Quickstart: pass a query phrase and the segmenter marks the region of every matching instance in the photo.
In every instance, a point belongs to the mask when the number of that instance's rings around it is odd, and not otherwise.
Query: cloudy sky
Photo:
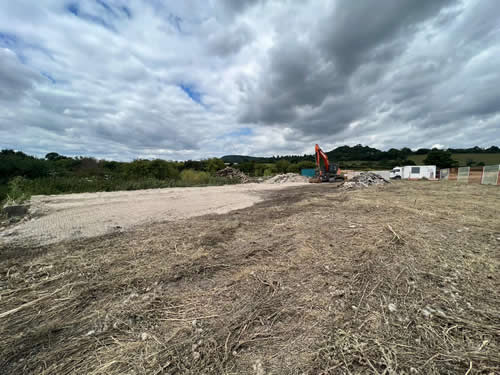
[[[353,145],[360,143],[383,149],[394,147],[430,147],[437,144],[449,147],[500,145],[500,2],[496,0],[330,0],[307,1],[237,0],[164,1],[160,0],[0,0],[0,148],[12,148],[39,155],[52,151],[68,155],[85,155],[126,160],[138,157],[158,157],[178,160],[235,154],[268,155],[313,152],[314,142],[327,149],[344,144]]]

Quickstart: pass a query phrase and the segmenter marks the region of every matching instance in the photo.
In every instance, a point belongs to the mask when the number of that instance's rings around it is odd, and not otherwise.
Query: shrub
[[[190,185],[202,185],[209,184],[210,182],[210,174],[207,172],[200,171],[196,171],[191,169],[185,169],[187,170],[183,170],[180,174],[180,179],[183,184]]]
[[[290,165],[290,162],[286,160],[280,160],[274,165],[276,165],[276,169],[278,173],[286,173]]]
[[[30,198],[31,194],[30,195],[29,190],[27,187],[30,182],[31,181],[21,176],[17,176],[12,179],[8,182],[7,198],[17,202],[21,202]]]
[[[263,176],[266,177],[267,177],[271,176],[275,174],[275,170],[271,169],[273,168],[269,168],[265,170],[264,171]]]
[[[212,174],[213,174],[217,171],[224,168],[226,166],[225,165],[222,159],[216,158],[211,158],[206,160],[206,170]]]
[[[298,165],[299,164],[290,164],[287,169],[287,172],[290,173],[300,173],[300,169]]]
[[[299,162],[297,165],[299,169],[299,170],[304,169],[312,169],[316,168],[316,163],[312,161],[301,161],[303,162]]]

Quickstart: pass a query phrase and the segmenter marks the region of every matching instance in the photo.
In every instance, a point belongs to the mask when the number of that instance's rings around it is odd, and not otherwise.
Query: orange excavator
[[[330,163],[327,156],[319,146],[317,143],[315,146],[316,172],[314,177],[309,180],[309,182],[313,183],[328,182],[343,181],[344,177],[340,174],[341,172],[337,165]],[[321,158],[323,161],[324,167],[321,166]]]

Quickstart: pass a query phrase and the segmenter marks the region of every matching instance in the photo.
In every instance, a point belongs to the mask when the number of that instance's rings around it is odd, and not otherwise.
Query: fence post
[[[440,180],[448,180],[450,169],[448,168],[443,168],[445,169],[440,169]]]
[[[459,168],[458,169],[457,178],[457,182],[463,182],[467,183],[469,182],[470,168],[471,167],[461,167]]]

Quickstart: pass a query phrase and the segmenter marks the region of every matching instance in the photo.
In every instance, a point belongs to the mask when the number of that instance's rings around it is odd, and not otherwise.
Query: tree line
[[[407,147],[399,149],[394,148],[384,151],[359,144],[354,146],[340,146],[326,153],[331,160],[335,162],[361,161],[378,162],[394,161],[398,164],[403,164],[412,155],[426,155],[439,149],[420,148],[414,151]],[[237,163],[251,162],[274,163],[280,160],[286,160],[292,163],[297,163],[301,161],[314,161],[313,153],[301,155],[290,155],[267,157],[259,157],[236,155],[231,155],[223,156],[222,160],[226,162]],[[477,146],[469,148],[449,148],[445,150],[451,154],[461,154],[465,153],[484,154],[491,154],[500,153],[500,148],[496,146],[492,146],[488,148],[483,148]]]
[[[139,159],[129,162],[102,160],[90,157],[69,157],[53,152],[46,154],[44,158],[38,158],[19,151],[6,149],[0,151],[0,202],[8,195],[13,196],[40,194],[55,194],[69,192],[82,192],[124,190],[178,186],[188,186],[233,183],[227,179],[216,177],[216,171],[230,165],[253,177],[270,176],[279,173],[298,173],[305,168],[315,168],[315,158],[313,154],[264,157],[256,157],[236,155],[199,160],[176,161]],[[383,151],[367,146],[357,145],[352,147],[342,146],[327,152],[330,161],[337,164],[342,169],[391,169],[395,166],[415,165],[415,161],[408,159],[412,155],[426,155],[423,164],[435,165],[442,168],[459,166],[457,161],[453,160],[452,154],[469,153],[479,154],[486,153],[500,153],[500,148],[493,146],[485,149],[476,146],[468,149],[419,149],[415,151],[406,148]],[[474,165],[474,160],[469,160],[466,165]]]
[[[69,157],[53,152],[46,154],[44,158],[38,158],[19,151],[9,150],[0,150],[0,202],[8,196],[15,199],[36,194],[56,194],[70,192],[85,192],[142,189],[181,186],[216,185],[234,182],[214,175],[216,171],[225,167],[224,162],[218,158],[213,158],[197,161],[190,160],[185,162],[169,161],[159,159],[153,160],[139,159],[129,162],[124,162],[101,160],[90,157]]]

